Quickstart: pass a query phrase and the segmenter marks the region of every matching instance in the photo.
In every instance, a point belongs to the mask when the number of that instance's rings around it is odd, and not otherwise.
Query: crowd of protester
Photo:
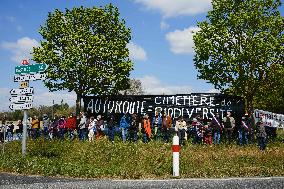
[[[179,142],[181,146],[185,145],[190,142],[194,144],[217,145],[222,142],[227,143],[237,142],[240,145],[246,145],[257,141],[261,150],[264,150],[267,142],[267,138],[272,138],[276,136],[276,129],[272,128],[265,124],[264,119],[259,119],[256,124],[254,119],[246,114],[237,122],[230,112],[222,119],[218,113],[212,115],[212,119],[203,119],[198,115],[191,120],[186,120],[181,116],[175,119],[163,112],[157,112],[151,118],[148,114],[142,115],[125,113],[123,114],[112,113],[93,115],[88,115],[82,112],[77,118],[73,113],[69,117],[61,116],[55,116],[51,120],[45,113],[40,120],[37,116],[28,119],[28,137],[35,139],[41,136],[49,140],[59,139],[60,140],[73,140],[77,138],[81,141],[91,141],[98,140],[103,137],[107,137],[110,142],[114,142],[117,136],[124,142],[128,141],[136,143],[140,140],[147,144],[150,141],[162,141],[168,144],[173,135],[177,134],[180,140]],[[20,119],[17,124],[16,132],[14,133],[14,126],[12,122],[8,122],[0,127],[0,142],[4,141],[5,137],[7,141],[18,140],[22,140],[23,124]],[[42,120],[42,126],[39,125]]]

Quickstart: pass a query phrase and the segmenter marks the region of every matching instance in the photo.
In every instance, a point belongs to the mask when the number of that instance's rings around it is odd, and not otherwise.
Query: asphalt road
[[[183,179],[161,180],[106,180],[90,179],[86,180],[82,179],[76,179],[58,178],[35,176],[25,176],[8,174],[4,173],[0,173],[0,189],[44,189],[46,188],[51,189],[55,188],[80,189],[90,188],[107,189],[118,189],[131,188],[144,189],[148,188],[163,189],[204,189],[217,189],[221,188],[228,189],[284,189],[284,177],[250,178],[238,178],[216,179]]]

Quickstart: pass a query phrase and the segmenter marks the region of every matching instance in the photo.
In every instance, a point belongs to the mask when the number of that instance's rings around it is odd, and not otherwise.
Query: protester
[[[36,115],[35,117],[34,115],[34,119],[33,117],[31,124],[32,134],[32,138],[35,139],[39,137],[39,125],[40,123]]]
[[[241,125],[240,126],[238,130],[239,137],[238,135],[239,143],[239,145],[247,145],[248,143],[248,134],[249,128],[248,119],[247,121],[246,117],[242,117]]]
[[[114,137],[116,120],[114,114],[109,110],[107,114],[107,124],[108,132],[109,142],[110,140],[113,144],[114,142]]]
[[[13,122],[9,122],[11,123],[7,124],[6,133],[6,137],[7,141],[13,141],[13,134],[14,126]]]
[[[129,133],[129,140],[135,143],[137,142],[138,138],[138,133],[139,123],[138,118],[136,113],[134,113],[133,115],[132,113],[131,124],[130,122]]]
[[[97,131],[96,134],[96,139],[98,139],[102,137],[103,136],[104,124],[104,120],[103,120],[101,115],[98,115],[97,118],[96,127]]]
[[[212,127],[213,137],[213,143],[216,144],[220,144],[220,138],[222,130],[223,129],[220,116],[218,112],[217,112],[214,117],[214,114],[211,122],[210,125],[211,129]]]
[[[164,138],[164,142],[167,143],[169,142],[170,134],[170,129],[172,125],[172,119],[170,115],[167,115],[164,111],[163,115],[162,124],[162,131]]]
[[[52,139],[58,135],[58,127],[57,129],[58,125],[58,119],[57,115],[55,115],[50,124],[48,130],[49,134],[49,138]]]
[[[232,141],[233,137],[233,133],[235,126],[235,119],[231,116],[231,112],[227,112],[227,116],[223,118],[224,129],[225,139],[226,137],[226,142],[230,144]]]
[[[76,122],[76,117],[72,114],[67,118],[66,123],[66,125],[67,131],[69,135],[69,139],[72,140],[74,140],[75,136]]]
[[[121,118],[120,123],[120,127],[122,139],[123,142],[126,142],[127,137],[128,133],[128,129],[130,124],[130,120],[129,115],[125,113]]]
[[[23,125],[22,120],[18,120],[18,124],[17,125],[18,129],[16,129],[16,133],[18,140],[21,140],[22,139],[23,129]]]
[[[29,138],[32,138],[33,136],[32,125],[32,121],[33,121],[32,117],[29,117],[27,120],[27,134]]]
[[[50,120],[47,115],[48,114],[44,114],[43,117],[43,134],[45,139],[48,139],[48,128],[50,124]]]
[[[62,117],[58,120],[57,124],[56,128],[57,126],[58,131],[58,135],[59,139],[64,140],[64,136],[66,131],[67,125],[66,117],[64,116],[60,116]]]
[[[160,113],[158,112],[156,112],[156,113],[152,120],[152,132],[156,141],[157,140],[160,138],[161,134],[162,121],[162,117]]]
[[[266,143],[267,135],[265,130],[265,126],[264,122],[261,121],[257,123],[258,127],[257,133],[256,135],[258,138],[258,145],[260,149],[261,150],[265,150],[266,146]]]
[[[204,128],[203,140],[204,144],[211,145],[212,145],[212,128],[207,125],[205,125]]]
[[[201,144],[202,142],[203,135],[202,130],[203,125],[202,125],[201,121],[196,118],[193,118],[192,122],[193,132],[194,137],[193,140],[193,144]]]
[[[3,143],[4,141],[4,136],[5,124],[2,123],[1,127],[0,128],[0,143]]]
[[[151,128],[150,120],[148,114],[147,114],[143,116],[142,126],[141,131],[143,135],[143,141],[144,143],[148,143],[149,142],[152,135]]]
[[[83,141],[87,139],[87,129],[88,131],[87,124],[87,118],[85,113],[81,113],[80,117],[80,121],[78,126],[79,134],[79,140]]]
[[[88,132],[89,130],[88,135],[89,142],[90,142],[94,141],[94,137],[97,132],[96,124],[97,120],[92,116],[91,118],[90,116],[90,121],[88,127]]]
[[[175,131],[179,132],[178,133],[179,140],[179,144],[182,146],[185,145],[185,134],[187,130],[187,126],[185,121],[184,120],[182,116],[179,116],[178,120],[176,122],[175,127]]]

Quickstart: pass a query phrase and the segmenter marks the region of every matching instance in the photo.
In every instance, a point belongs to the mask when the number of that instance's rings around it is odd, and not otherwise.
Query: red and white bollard
[[[179,138],[176,134],[173,138],[172,153],[173,151],[173,176],[175,177],[179,177],[179,153],[180,149],[179,142]]]

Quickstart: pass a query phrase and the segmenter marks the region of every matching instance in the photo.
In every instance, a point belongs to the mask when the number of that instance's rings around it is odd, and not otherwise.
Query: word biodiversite
[[[223,117],[227,111],[239,113],[243,110],[243,102],[240,98],[236,97],[232,97],[214,93],[193,93],[195,94],[177,95],[162,95],[156,96],[152,95],[122,96],[98,96],[90,97],[88,96],[84,97],[84,104],[85,110],[91,113],[104,113],[108,112],[123,113],[152,114],[163,111],[171,115],[175,118],[181,115],[186,118],[191,118],[197,114],[202,115],[203,119],[210,117],[211,113],[219,112],[221,115]]]

